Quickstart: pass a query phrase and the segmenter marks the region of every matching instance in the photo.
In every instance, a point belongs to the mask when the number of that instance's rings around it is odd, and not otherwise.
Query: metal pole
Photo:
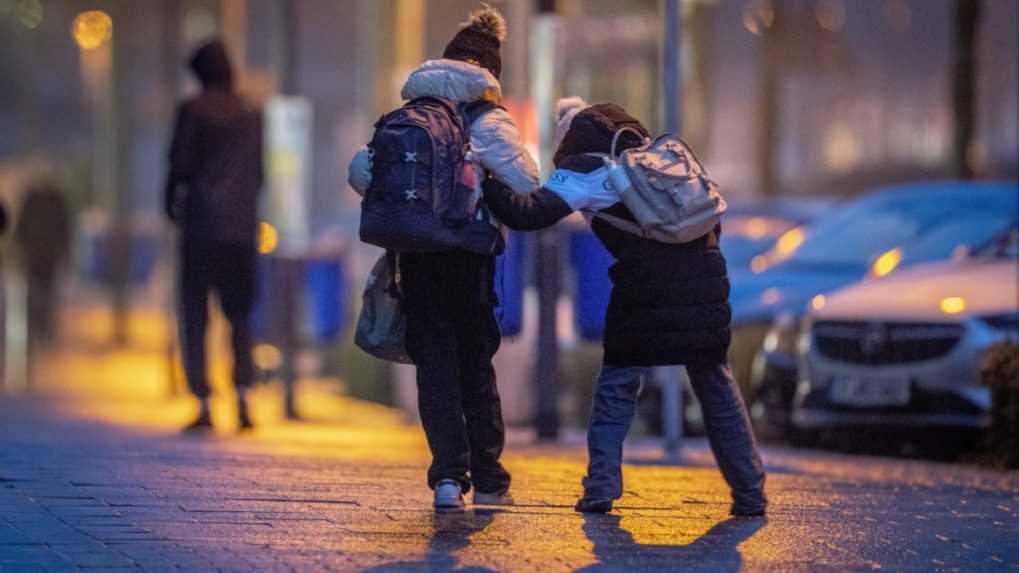
[[[680,0],[665,0],[663,71],[663,116],[665,131],[676,134],[681,134],[681,23]],[[655,370],[662,392],[662,416],[664,428],[665,454],[669,461],[678,462],[681,457],[683,407],[682,403],[683,389],[686,383],[686,371],[680,367],[668,367]]]
[[[107,130],[109,138],[112,188],[111,221],[110,233],[106,238],[110,265],[109,269],[111,282],[114,342],[121,347],[128,343],[130,302],[129,297],[130,263],[132,256],[132,234],[130,226],[130,218],[132,206],[132,163],[129,159],[133,144],[132,137],[135,125],[132,84],[133,76],[130,59],[133,47],[131,22],[135,13],[120,4],[115,4],[113,14],[115,26],[112,36],[112,98]]]
[[[981,0],[956,0],[955,11],[952,76],[953,135],[952,148],[952,163],[954,175],[961,179],[973,179],[974,169],[970,159],[970,149],[974,139],[976,111],[975,88],[978,62],[976,50],[981,10]]]
[[[165,355],[166,363],[167,391],[168,397],[176,397],[183,386],[177,365],[177,359],[180,337],[183,330],[180,323],[182,313],[178,312],[178,280],[177,239],[175,225],[167,225],[163,242],[164,255],[171,272],[171,285],[168,289],[166,315],[173,318],[167,321]],[[180,53],[180,8],[178,2],[167,2],[163,4],[162,19],[163,50],[162,57],[162,76],[164,91],[163,109],[166,125],[171,125],[174,108],[179,91],[181,62]]]
[[[558,362],[557,309],[560,281],[558,230],[552,228],[538,233],[536,237],[536,277],[539,296],[539,318],[534,382],[536,391],[535,426],[539,440],[555,440],[559,437],[558,387]],[[539,131],[541,155],[542,181],[551,173],[554,137],[555,59],[555,38],[556,20],[554,0],[537,0],[537,17],[532,27],[532,56],[531,61],[532,93]]]
[[[282,330],[281,350],[285,416],[292,420],[299,419],[296,403],[297,365],[297,356],[299,351],[298,316],[300,307],[298,298],[303,266],[301,258],[304,254],[284,253],[279,260],[282,266],[281,296]],[[282,83],[282,93],[286,95],[294,95],[298,93],[297,78],[298,48],[297,21],[297,7],[294,0],[288,0],[282,4],[281,23],[280,27],[283,53],[280,61],[283,68],[280,72]]]
[[[667,132],[679,134],[682,128],[681,119],[681,84],[682,80],[681,71],[681,21],[680,0],[665,0],[663,75],[664,128]]]

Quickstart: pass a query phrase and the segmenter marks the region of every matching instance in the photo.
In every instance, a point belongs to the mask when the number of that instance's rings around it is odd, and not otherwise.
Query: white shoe
[[[449,479],[439,481],[434,490],[434,507],[437,509],[463,509],[465,506],[462,490],[458,482]]]
[[[492,493],[486,493],[476,490],[475,490],[473,498],[473,503],[479,505],[510,506],[514,505],[514,501],[512,496],[508,491]]]

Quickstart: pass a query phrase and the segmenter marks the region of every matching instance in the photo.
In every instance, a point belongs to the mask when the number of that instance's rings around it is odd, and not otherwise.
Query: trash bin
[[[253,340],[259,342],[266,342],[272,339],[271,333],[273,321],[272,314],[274,258],[266,255],[259,255],[257,259],[256,274],[256,300],[250,319]]]
[[[346,325],[346,310],[348,291],[346,266],[342,255],[309,259],[305,266],[305,300],[306,324],[310,325],[314,340],[319,343],[332,342],[341,336]]]
[[[528,242],[525,234],[511,232],[508,237],[505,253],[496,260],[495,289],[499,302],[496,312],[502,334],[510,337],[519,335],[523,327],[523,297],[526,255]]]
[[[612,285],[608,275],[608,269],[616,261],[593,233],[585,229],[571,232],[570,239],[570,258],[576,272],[576,292],[574,300],[575,321],[580,337],[586,340],[593,341],[601,340],[604,332],[605,324],[605,317]]]
[[[122,238],[115,237],[109,229],[103,229],[99,231],[87,231],[81,236],[78,256],[81,266],[80,271],[87,281],[98,283],[104,283],[112,279],[114,271],[113,262],[114,252]],[[145,284],[153,274],[160,254],[161,236],[146,230],[131,229],[127,238],[128,244],[126,277],[130,286],[140,286]]]

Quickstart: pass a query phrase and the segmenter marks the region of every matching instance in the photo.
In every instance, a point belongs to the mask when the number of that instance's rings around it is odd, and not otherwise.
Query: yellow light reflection
[[[760,239],[766,236],[768,229],[767,221],[759,217],[753,217],[746,222],[746,234],[753,239]]]
[[[817,294],[811,301],[811,307],[816,311],[820,311],[825,307],[826,303],[826,297],[821,294]]]
[[[786,258],[791,255],[801,246],[805,239],[805,234],[801,228],[795,228],[788,231],[781,236],[776,243],[775,248],[775,252],[778,257],[782,259]]]
[[[268,254],[274,252],[278,245],[278,232],[272,225],[266,222],[261,222],[259,232],[259,242],[258,249],[261,254]]]
[[[946,297],[940,303],[940,310],[946,314],[958,314],[965,311],[967,305],[965,299],[961,297]]]
[[[889,274],[897,268],[901,261],[902,257],[902,252],[901,248],[896,247],[884,253],[876,259],[872,267],[872,272],[875,277],[881,277]]]
[[[844,26],[846,19],[846,9],[843,0],[820,0],[816,6],[816,17],[820,26],[831,32],[840,32]]]
[[[43,6],[39,0],[20,0],[15,7],[15,14],[18,21],[25,27],[31,30],[37,29],[44,19],[44,10]]]
[[[111,17],[103,11],[95,10],[83,12],[76,17],[72,24],[72,34],[79,47],[83,50],[91,50],[100,47],[112,36],[113,24]]]
[[[761,35],[774,24],[775,16],[774,8],[768,0],[757,0],[746,5],[743,11],[742,16],[744,27],[750,32],[755,35]]]
[[[755,274],[759,274],[765,271],[768,266],[768,262],[766,257],[762,255],[756,255],[751,261],[751,269]]]
[[[258,344],[253,350],[253,360],[258,368],[269,371],[278,369],[282,362],[281,352],[276,347],[269,344]]]
[[[778,289],[774,288],[769,288],[763,292],[760,298],[761,302],[767,305],[773,305],[779,302],[782,297],[781,293]]]

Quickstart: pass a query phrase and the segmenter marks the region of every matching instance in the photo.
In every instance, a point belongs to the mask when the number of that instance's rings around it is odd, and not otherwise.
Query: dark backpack
[[[499,254],[504,246],[501,233],[490,221],[490,216],[475,192],[473,166],[464,162],[469,146],[468,129],[473,120],[496,106],[486,101],[459,105],[441,98],[425,97],[410,101],[402,107],[384,116],[376,123],[373,137],[369,145],[373,151],[372,182],[361,205],[360,240],[397,252],[432,252],[463,250],[489,255]]]

